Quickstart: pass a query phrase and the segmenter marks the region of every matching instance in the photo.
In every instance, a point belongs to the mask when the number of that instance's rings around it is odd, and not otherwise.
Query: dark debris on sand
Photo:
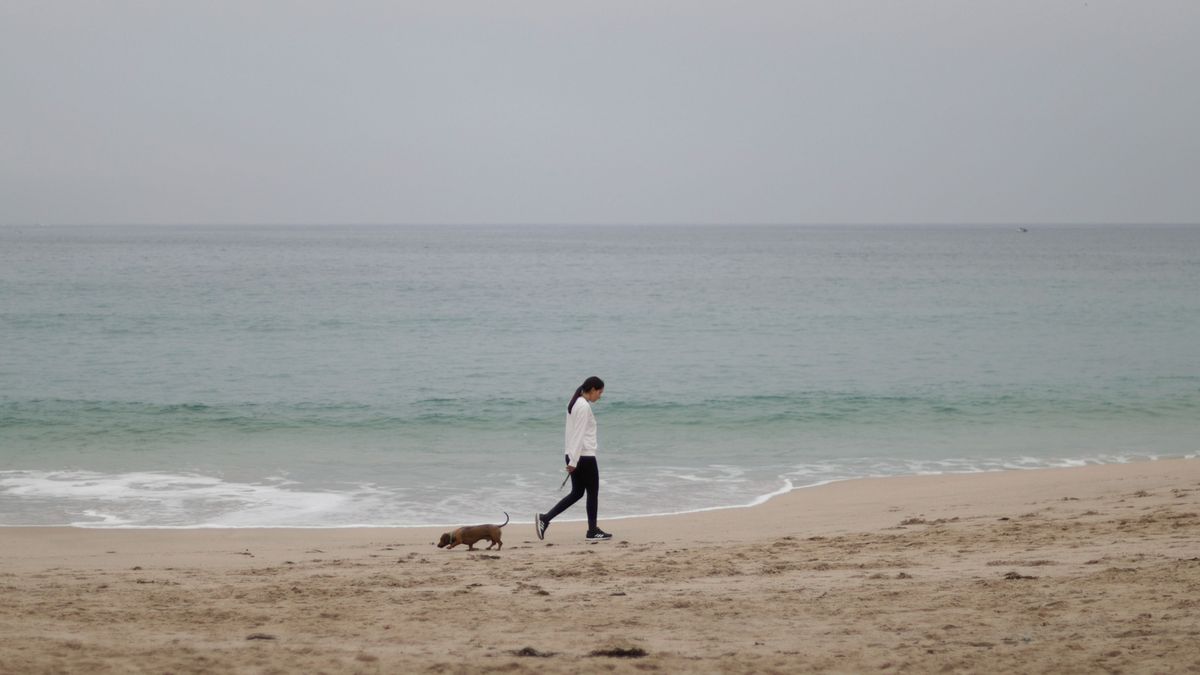
[[[636,647],[627,649],[623,648],[601,649],[590,652],[588,656],[595,657],[630,658],[643,658],[649,654],[644,650]]]
[[[1007,580],[1029,580],[1036,579],[1039,577],[1033,576],[1023,575],[1015,571],[1010,571],[1003,576]]]

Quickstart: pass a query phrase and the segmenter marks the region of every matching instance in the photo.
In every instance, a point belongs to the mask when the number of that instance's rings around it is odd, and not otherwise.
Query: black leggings
[[[597,526],[598,494],[599,486],[599,473],[596,458],[592,456],[581,456],[575,470],[570,474],[572,487],[571,492],[558,502],[545,516],[545,521],[548,522],[579,500],[586,491],[587,497],[586,505],[588,520],[589,530],[594,530]],[[569,456],[566,461],[569,465]]]

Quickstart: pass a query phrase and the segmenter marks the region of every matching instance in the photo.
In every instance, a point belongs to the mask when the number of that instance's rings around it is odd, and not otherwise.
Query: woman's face
[[[586,391],[582,393],[582,397],[590,403],[594,403],[600,399],[603,393],[603,389],[593,389],[595,390]]]

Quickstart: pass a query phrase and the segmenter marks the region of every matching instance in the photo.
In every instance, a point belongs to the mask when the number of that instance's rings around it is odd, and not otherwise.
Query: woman
[[[589,540],[605,540],[613,538],[597,526],[599,475],[596,459],[597,442],[596,423],[591,407],[603,395],[604,383],[600,378],[593,376],[586,379],[582,385],[576,390],[567,407],[565,452],[567,466],[573,489],[546,514],[535,514],[535,525],[538,538],[543,540],[545,531],[551,520],[579,500],[586,492],[587,500],[588,531],[585,538]]]

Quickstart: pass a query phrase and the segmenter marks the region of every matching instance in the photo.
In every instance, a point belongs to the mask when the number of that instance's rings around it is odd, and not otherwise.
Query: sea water
[[[73,525],[119,527],[408,526],[530,520],[561,497],[564,408],[576,385],[592,374],[608,383],[598,404],[601,518],[744,506],[791,489],[857,477],[1062,466],[1196,455],[1200,446],[1200,227],[761,227],[757,226],[169,227],[0,227],[0,525]],[[582,503],[563,517],[583,518]]]

